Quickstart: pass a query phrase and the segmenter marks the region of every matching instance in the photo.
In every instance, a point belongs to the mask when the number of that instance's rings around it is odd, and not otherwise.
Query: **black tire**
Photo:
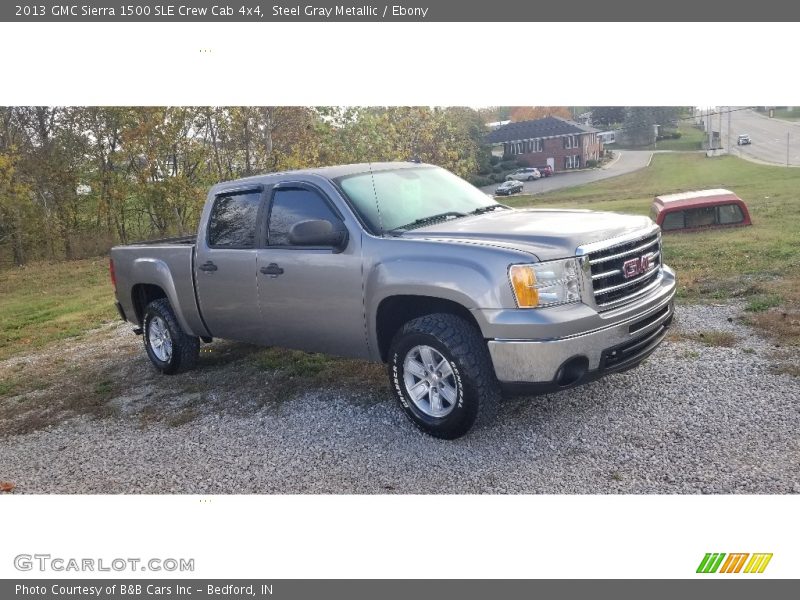
[[[466,434],[474,425],[486,426],[495,418],[500,400],[500,387],[494,372],[487,346],[477,329],[460,317],[449,314],[437,313],[414,319],[405,324],[395,336],[390,346],[388,366],[390,381],[393,392],[408,418],[422,431],[437,438],[456,439]],[[423,345],[433,348],[448,361],[453,373],[452,377],[457,393],[456,401],[447,416],[437,417],[428,415],[416,405],[407,390],[404,367],[406,356],[416,348]]]
[[[529,182],[531,182],[535,180],[535,178],[533,176],[529,176],[528,179]]]
[[[143,336],[146,353],[151,361],[162,373],[170,375],[192,369],[196,364],[199,354],[200,342],[199,338],[187,334],[181,329],[174,312],[169,302],[165,297],[153,301],[147,305],[143,319]],[[155,317],[164,323],[171,339],[171,351],[167,359],[163,360],[156,354],[156,350],[151,346],[150,331]]]

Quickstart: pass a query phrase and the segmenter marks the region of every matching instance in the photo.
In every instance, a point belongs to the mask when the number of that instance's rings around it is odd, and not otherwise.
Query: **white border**
[[[453,105],[701,105],[800,104],[800,85],[791,68],[800,29],[797,24],[547,24],[525,23],[487,24],[0,24],[0,53],[3,65],[0,104],[178,105],[182,104]],[[799,576],[798,496],[666,497],[662,496],[366,497],[200,497],[0,496],[3,543],[0,547],[0,577],[17,577],[12,556],[23,552],[82,557],[195,557],[198,577],[343,578],[366,577],[691,577],[704,552],[772,552],[776,554],[762,578]],[[421,516],[444,504],[448,510],[447,525],[423,526]],[[448,557],[446,562],[429,560],[432,554]],[[65,573],[47,577],[92,575]]]

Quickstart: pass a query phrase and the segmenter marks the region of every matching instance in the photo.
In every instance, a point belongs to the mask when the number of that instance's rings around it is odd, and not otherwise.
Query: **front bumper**
[[[663,339],[674,315],[675,278],[667,268],[659,288],[652,294],[638,302],[615,311],[615,317],[595,328],[563,336],[544,339],[492,339],[487,343],[498,380],[508,388],[517,384],[533,384],[544,389],[556,389],[584,383],[610,372],[618,372],[636,366],[654,351]],[[552,332],[552,325],[546,328]]]

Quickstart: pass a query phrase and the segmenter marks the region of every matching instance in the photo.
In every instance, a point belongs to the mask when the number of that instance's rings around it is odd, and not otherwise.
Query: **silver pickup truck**
[[[194,367],[201,343],[217,338],[386,362],[393,392],[412,422],[429,434],[449,440],[463,435],[477,422],[491,418],[502,393],[544,392],[566,388],[637,366],[660,344],[672,319],[676,277],[662,262],[660,229],[647,217],[577,210],[519,210],[500,204],[450,172],[430,165],[397,162],[348,165],[264,175],[218,184],[209,191],[197,236],[114,247],[111,252],[111,269],[120,316],[134,325],[153,364],[166,375]]]

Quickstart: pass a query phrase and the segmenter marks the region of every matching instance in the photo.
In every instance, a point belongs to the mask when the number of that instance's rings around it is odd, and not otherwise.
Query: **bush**
[[[510,160],[504,160],[500,165],[502,170],[509,171],[519,169],[516,159],[512,159]]]
[[[596,168],[598,165],[598,161],[593,159],[590,159],[586,161],[586,167],[589,168]]]
[[[493,155],[492,155],[489,160],[490,165],[494,166],[501,162],[501,161],[500,157]]]
[[[477,175],[470,178],[470,183],[477,187],[481,187],[491,185],[494,181],[488,176]]]
[[[496,165],[492,167],[492,172],[495,173],[500,173],[504,170],[501,165]]]
[[[527,160],[521,158],[516,160],[516,166],[522,168],[526,168],[530,166]]]
[[[493,173],[490,177],[491,181],[495,183],[499,183],[505,181],[505,177],[503,174]]]

